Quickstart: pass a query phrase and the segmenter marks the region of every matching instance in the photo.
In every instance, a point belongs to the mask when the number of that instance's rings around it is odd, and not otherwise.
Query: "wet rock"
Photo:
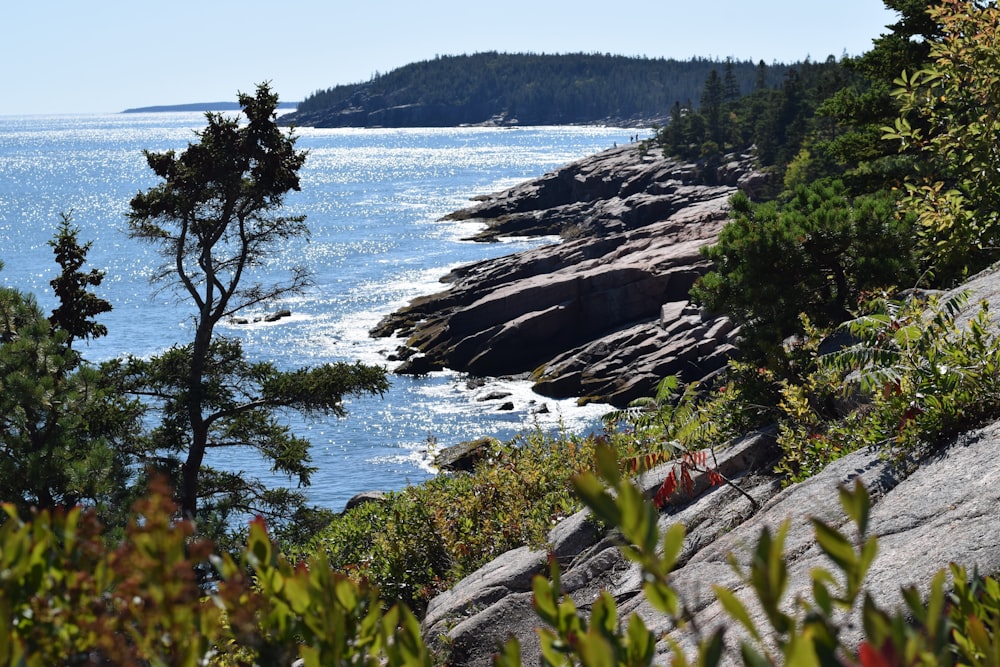
[[[275,322],[281,319],[291,316],[291,311],[286,309],[282,309],[267,315],[263,318],[265,322]]]

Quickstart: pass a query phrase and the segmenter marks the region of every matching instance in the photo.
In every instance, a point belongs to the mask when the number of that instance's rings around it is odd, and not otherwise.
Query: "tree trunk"
[[[203,382],[206,360],[209,352],[213,330],[212,321],[208,313],[202,312],[192,347],[190,373],[188,383],[189,399],[187,408],[191,427],[191,442],[187,458],[182,468],[181,509],[184,517],[192,520],[196,519],[198,503],[198,485],[199,475],[208,443],[208,427],[203,414]],[[202,311],[209,309],[207,305]],[[205,304],[210,304],[208,299]]]

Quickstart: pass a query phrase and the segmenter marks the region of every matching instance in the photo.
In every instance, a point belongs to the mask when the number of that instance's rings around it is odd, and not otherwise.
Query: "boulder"
[[[469,441],[466,441],[444,449],[434,457],[433,465],[443,471],[471,471],[477,463],[487,456],[491,448],[497,443],[496,439],[485,437]]]
[[[281,309],[265,316],[264,319],[265,322],[274,322],[287,317],[291,317],[291,311],[286,309]]]
[[[342,513],[345,513],[354,508],[366,503],[373,502],[381,503],[385,501],[385,494],[381,491],[375,490],[359,492],[351,497],[346,503]]]
[[[546,573],[549,553],[559,560],[563,568],[562,584],[566,591],[585,605],[589,603],[604,580],[618,572],[632,572],[618,551],[614,535],[608,535],[591,517],[589,511],[581,511],[559,523],[548,535],[548,548],[534,549],[523,547],[507,552],[431,600],[423,620],[423,629],[428,642],[442,651],[447,646],[449,665],[488,665],[499,644],[513,634],[521,641],[525,664],[538,664],[538,641],[533,629],[540,623],[531,606],[531,580],[535,575]],[[761,433],[747,438],[719,458],[719,470],[729,477],[740,479],[750,470],[759,470],[774,459],[773,434]],[[662,467],[643,476],[639,482],[650,496],[661,485],[667,469]],[[732,516],[718,518],[715,531],[719,532],[732,523]],[[678,496],[671,501],[681,508],[690,503]],[[708,484],[699,475],[696,488],[704,488]],[[767,486],[772,496],[777,487],[771,482]],[[738,493],[719,493],[730,499]],[[758,490],[757,495],[763,498],[765,493]]]

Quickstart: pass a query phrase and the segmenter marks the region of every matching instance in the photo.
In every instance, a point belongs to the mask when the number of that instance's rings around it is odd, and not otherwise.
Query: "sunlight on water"
[[[367,332],[388,313],[418,296],[447,288],[439,279],[455,266],[526,249],[555,239],[518,240],[482,245],[464,240],[480,229],[478,223],[440,223],[441,216],[469,204],[472,197],[505,188],[629,138],[629,129],[567,127],[563,128],[297,129],[298,146],[310,152],[301,174],[302,190],[285,199],[290,213],[306,214],[310,240],[294,240],[275,250],[258,278],[267,281],[283,279],[289,266],[303,263],[314,272],[315,288],[275,306],[289,309],[293,315],[272,323],[251,321],[275,309],[245,314],[250,324],[222,323],[219,334],[241,338],[249,356],[289,368],[346,360],[391,366],[385,359],[402,341],[370,338]],[[48,243],[62,212],[71,212],[83,240],[91,240],[90,263],[109,272],[99,292],[115,309],[102,319],[110,333],[82,350],[94,362],[124,354],[148,356],[191,338],[191,307],[171,290],[156,291],[147,279],[161,260],[152,249],[126,238],[125,217],[131,196],[156,184],[141,151],[183,150],[203,124],[202,113],[169,113],[92,116],[0,117],[0,258],[4,263],[0,283],[34,293],[44,309],[54,307],[49,285],[56,269]],[[315,503],[338,510],[354,493],[370,489],[395,490],[433,475],[431,442],[439,448],[485,435],[507,438],[530,429],[579,431],[595,427],[605,407],[578,408],[573,401],[552,401],[533,394],[527,382],[500,378],[474,382],[460,373],[442,372],[423,377],[394,376],[386,396],[348,398],[349,418],[310,422],[299,419],[289,422],[294,431],[313,442],[313,462],[319,468],[307,492]],[[243,450],[214,453],[213,464],[287,485]]]

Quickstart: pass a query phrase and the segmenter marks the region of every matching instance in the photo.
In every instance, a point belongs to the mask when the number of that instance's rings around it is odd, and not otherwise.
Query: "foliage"
[[[737,382],[729,381],[708,391],[697,383],[690,383],[679,392],[680,382],[677,376],[667,376],[659,384],[655,397],[633,401],[628,408],[611,412],[604,417],[605,429],[616,444],[616,450],[623,453],[623,470],[633,475],[668,462],[673,466],[653,499],[658,507],[663,507],[679,489],[690,498],[694,490],[694,474],[703,473],[711,485],[729,484],[742,493],[740,489],[718,471],[715,452],[762,424],[762,414],[757,406],[751,404]],[[735,378],[741,366],[735,362],[729,366]]]
[[[890,93],[893,81],[903,70],[914,71],[923,67],[927,59],[930,42],[938,37],[939,29],[927,14],[928,0],[886,0],[884,4],[898,15],[896,22],[889,26],[890,30],[874,39],[872,48],[864,54],[840,61],[846,70],[844,85],[818,104],[799,153],[789,165],[785,180],[786,189],[823,177],[835,177],[842,180],[852,195],[866,194],[899,187],[918,156],[911,150],[898,154],[894,145],[883,137],[882,127],[893,122],[900,112],[900,104]]]
[[[163,282],[191,301],[195,309],[193,341],[148,360],[125,359],[110,365],[107,371],[119,379],[121,390],[143,398],[147,409],[160,412],[161,422],[146,437],[156,455],[181,456],[176,478],[181,505],[186,517],[196,517],[200,498],[213,498],[214,509],[272,512],[290,516],[302,507],[302,496],[284,489],[266,490],[259,481],[203,470],[206,452],[213,447],[247,447],[269,460],[276,470],[296,476],[300,484],[308,483],[308,443],[294,436],[273,418],[278,409],[291,408],[308,414],[343,414],[342,396],[383,392],[387,386],[383,369],[341,364],[284,373],[265,363],[247,363],[239,344],[216,336],[213,329],[220,320],[246,308],[264,304],[305,289],[310,284],[306,269],[295,267],[288,282],[265,285],[252,281],[252,270],[264,263],[282,241],[308,235],[303,216],[280,215],[286,194],[300,188],[298,173],[307,153],[295,150],[295,136],[281,131],[276,124],[277,96],[263,83],[253,95],[239,95],[245,121],[209,112],[198,142],[181,152],[145,153],[148,164],[162,182],[131,199],[129,235],[153,245],[166,260],[152,280]],[[222,521],[217,514],[200,517],[208,523]]]
[[[804,141],[819,121],[814,112],[829,96],[853,83],[857,78],[832,56],[823,63],[807,61],[780,70],[761,61],[757,66],[756,85],[750,92],[745,85],[739,87],[742,96],[735,95],[715,68],[705,77],[700,97],[700,107],[678,101],[674,106],[668,123],[658,131],[654,141],[668,153],[689,159],[717,159],[718,154],[749,149],[752,145],[762,166],[775,168],[778,183],[785,168],[799,152]],[[779,85],[772,85],[775,75],[782,77]],[[727,60],[726,72],[731,71]]]
[[[31,507],[52,509],[82,503],[98,511],[104,520],[119,526],[125,522],[119,514],[127,505],[129,468],[135,461],[125,444],[138,416],[132,404],[108,389],[100,373],[71,348],[74,339],[101,335],[103,327],[90,319],[111,307],[87,290],[87,286],[100,284],[100,272],[81,273],[89,244],[80,247],[66,215],[52,244],[63,272],[52,282],[61,304],[48,319],[44,316],[33,297],[9,288],[0,288],[0,484],[5,502],[11,502],[24,517]]]
[[[933,296],[900,302],[881,297],[872,301],[864,314],[844,324],[854,342],[843,349],[816,357],[817,367],[801,384],[785,383],[781,407],[785,414],[778,439],[784,453],[779,469],[791,482],[806,478],[839,456],[864,447],[878,448],[897,461],[916,457],[949,437],[982,421],[1000,416],[1000,342],[985,302],[967,322],[959,318],[966,299],[960,294],[941,301]]]
[[[7,665],[220,665],[287,664],[300,657],[308,667],[325,664],[390,665],[430,665],[430,658],[421,640],[417,620],[403,607],[385,610],[373,590],[333,572],[320,558],[294,568],[276,552],[261,521],[254,522],[239,560],[213,554],[210,542],[191,539],[195,528],[188,520],[174,520],[177,509],[170,499],[171,490],[156,482],[149,496],[137,503],[124,541],[115,548],[105,547],[93,515],[79,509],[40,512],[26,523],[7,505],[7,519],[0,527],[0,664]],[[197,575],[211,559],[223,576],[209,587],[200,583]]]
[[[574,473],[590,467],[595,439],[566,436],[556,438],[537,432],[496,446],[473,471],[444,474],[389,496],[384,503],[365,503],[336,518],[309,546],[307,551],[324,553],[333,566],[377,583],[385,598],[405,601],[418,611],[430,597],[509,549],[525,545],[542,546],[555,523],[579,508],[568,481]]]
[[[374,76],[370,81],[320,90],[304,99],[290,119],[297,124],[328,126],[447,126],[482,123],[500,119],[527,125],[543,125],[659,118],[676,102],[690,106],[698,101],[705,77],[722,63],[702,57],[684,61],[592,54],[512,54],[489,52],[469,55],[441,56]],[[747,92],[752,88],[756,75],[754,62],[729,60],[726,64],[730,85]],[[775,62],[767,76],[768,85],[779,79],[786,67]]]
[[[892,126],[884,127],[884,138],[897,141],[902,150],[920,154],[906,183],[905,205],[917,214],[921,245],[942,281],[956,280],[998,259],[1000,219],[1000,160],[997,156],[996,139],[1000,126],[1000,10],[992,3],[969,2],[965,0],[944,0],[928,8],[929,19],[939,26],[940,36],[930,43],[930,62],[920,69],[905,71],[895,79],[893,94],[901,105],[901,113]]]
[[[744,567],[733,557],[731,561],[764,619],[755,621],[747,601],[728,588],[713,588],[729,622],[703,628],[696,624],[671,584],[670,573],[677,563],[686,531],[677,523],[660,535],[658,527],[659,514],[635,485],[621,476],[612,451],[598,452],[600,476],[582,474],[574,483],[584,502],[598,516],[621,531],[621,552],[642,568],[646,601],[694,640],[694,654],[683,649],[676,635],[656,636],[637,613],[620,620],[615,599],[605,591],[599,595],[586,619],[571,599],[561,594],[558,563],[552,560],[549,579],[539,576],[533,582],[535,611],[546,626],[539,630],[544,665],[652,665],[658,641],[666,641],[672,665],[712,666],[722,664],[811,666],[824,664],[901,665],[995,664],[1000,655],[1000,586],[994,578],[971,576],[961,567],[951,566],[954,590],[947,596],[943,570],[931,583],[929,595],[924,599],[914,587],[902,591],[907,608],[889,612],[879,607],[864,588],[864,579],[877,554],[877,538],[867,535],[871,499],[859,481],[853,489],[841,488],[840,502],[857,530],[857,537],[848,535],[819,520],[813,520],[816,542],[835,568],[813,570],[811,595],[785,600],[789,580],[788,559],[783,550],[787,524],[774,532],[764,527]],[[851,622],[851,612],[860,613],[865,637],[859,646],[846,645],[842,636]],[[512,638],[502,649],[495,664],[504,667],[521,665],[518,641]],[[731,626],[740,628],[740,637],[726,642]]]
[[[305,664],[432,665],[414,615],[400,604],[387,610],[372,588],[336,573],[321,555],[295,567],[278,553],[261,520],[251,523],[247,545],[236,558],[214,554],[210,542],[193,539],[194,525],[178,515],[168,487],[155,481],[148,497],[137,503],[124,540],[115,549],[105,546],[93,515],[80,509],[44,511],[24,522],[9,505],[0,532],[0,664],[21,665],[77,664],[216,665],[287,664],[298,658]],[[946,593],[944,572],[933,579],[927,597],[911,587],[903,591],[906,609],[889,612],[877,606],[864,589],[864,578],[876,555],[877,541],[867,535],[870,501],[862,485],[841,492],[841,503],[859,532],[855,539],[820,521],[813,522],[817,543],[835,566],[836,573],[820,568],[812,573],[812,594],[787,603],[788,562],[783,550],[784,530],[763,530],[744,568],[732,562],[767,619],[759,626],[749,614],[747,603],[727,588],[714,589],[728,618],[743,629],[737,646],[726,643],[726,625],[703,630],[694,623],[670,581],[681,550],[685,531],[679,524],[659,534],[659,512],[621,472],[613,450],[603,446],[595,452],[600,479],[590,472],[577,477],[573,486],[597,517],[621,530],[623,554],[640,565],[644,574],[644,594],[652,605],[694,636],[698,653],[689,657],[672,636],[666,637],[674,664],[718,665],[726,658],[749,664],[822,664],[903,665],[995,664],[1000,657],[1000,584],[952,565],[952,591]],[[544,665],[652,665],[658,640],[636,614],[620,621],[615,601],[606,591],[597,598],[587,619],[560,590],[558,563],[551,561],[551,581],[539,576],[533,582],[535,609],[547,627],[540,629]],[[864,639],[859,646],[845,645],[841,636],[851,610],[862,615]],[[520,665],[518,642],[510,640],[497,657],[497,665]],[[197,575],[210,560],[221,577],[205,587]]]
[[[314,468],[310,465],[309,444],[276,419],[275,410],[291,405],[307,416],[345,415],[341,397],[365,389],[382,392],[386,387],[383,371],[359,364],[333,364],[287,372],[278,371],[271,362],[247,362],[239,340],[218,337],[212,340],[204,364],[205,381],[201,401],[208,434],[208,448],[250,447],[269,463],[272,471],[292,476],[300,486],[307,485]],[[151,359],[128,357],[105,363],[102,370],[122,392],[143,397],[147,406],[154,406],[161,419],[145,433],[145,450],[156,454],[147,463],[179,484],[184,454],[195,446],[188,416],[188,403],[192,345],[173,348]],[[199,470],[202,530],[211,522],[220,529],[241,515],[261,514],[279,526],[289,518],[289,507],[302,507],[306,501],[302,492],[269,487],[261,481],[236,472],[223,471],[203,464]]]
[[[911,218],[898,219],[893,200],[888,196],[849,197],[840,181],[799,186],[787,203],[754,204],[741,192],[731,198],[731,220],[719,234],[718,242],[702,251],[713,263],[713,269],[695,284],[691,296],[713,311],[726,313],[743,327],[744,350],[753,359],[767,360],[771,366],[780,367],[783,339],[802,332],[800,314],[804,314],[819,327],[830,327],[848,318],[863,291],[916,279],[916,262],[912,249]]]
[[[81,271],[92,243],[79,244],[78,237],[79,230],[71,225],[71,216],[63,213],[55,237],[51,242],[56,260],[63,271],[50,284],[60,304],[52,313],[49,320],[54,328],[67,332],[66,344],[69,348],[76,339],[87,340],[107,335],[106,326],[92,319],[98,315],[112,310],[111,304],[87,290],[91,287],[100,287],[105,273],[96,269],[85,272]]]

